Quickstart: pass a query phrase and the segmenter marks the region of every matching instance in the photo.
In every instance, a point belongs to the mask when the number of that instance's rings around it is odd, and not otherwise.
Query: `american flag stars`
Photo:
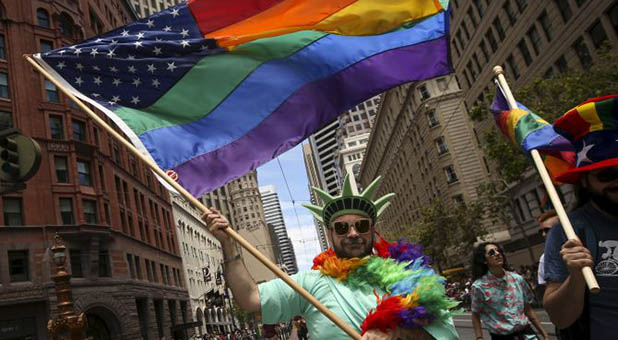
[[[182,4],[118,29],[75,45],[61,48],[42,55],[43,60],[79,91],[105,106],[111,106],[115,109],[124,106],[139,108],[144,108],[153,104],[200,60],[209,55],[223,51],[217,47],[213,39],[203,39],[186,4]]]

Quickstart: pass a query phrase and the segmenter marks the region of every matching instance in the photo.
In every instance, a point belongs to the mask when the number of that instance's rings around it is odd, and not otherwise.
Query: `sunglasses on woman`
[[[362,234],[369,232],[371,228],[371,221],[368,219],[362,219],[353,223],[343,222],[337,222],[333,223],[333,229],[337,235],[347,235],[351,227],[354,227],[357,233]]]
[[[490,249],[487,254],[487,255],[492,257],[497,255],[501,253],[500,252],[498,249]]]

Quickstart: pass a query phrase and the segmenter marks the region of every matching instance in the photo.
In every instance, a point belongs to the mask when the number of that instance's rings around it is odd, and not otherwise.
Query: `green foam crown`
[[[346,175],[341,196],[332,196],[318,187],[312,187],[315,193],[320,197],[324,204],[323,208],[312,204],[301,204],[305,207],[321,222],[328,228],[330,221],[342,215],[353,214],[369,217],[375,222],[390,204],[389,200],[396,195],[393,193],[387,194],[372,202],[372,197],[381,181],[381,177],[377,177],[361,194],[355,195],[352,189],[348,175]]]

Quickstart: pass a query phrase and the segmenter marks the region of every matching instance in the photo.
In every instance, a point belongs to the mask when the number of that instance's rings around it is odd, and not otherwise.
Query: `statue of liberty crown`
[[[390,193],[372,202],[372,197],[381,181],[381,177],[377,177],[362,193],[355,195],[352,189],[348,175],[346,175],[341,196],[332,196],[326,192],[316,187],[312,187],[315,193],[320,197],[323,202],[323,207],[318,206],[311,204],[301,204],[305,207],[321,222],[328,227],[331,220],[343,215],[352,214],[364,216],[371,218],[374,223],[390,204],[389,200],[396,195],[394,193]]]

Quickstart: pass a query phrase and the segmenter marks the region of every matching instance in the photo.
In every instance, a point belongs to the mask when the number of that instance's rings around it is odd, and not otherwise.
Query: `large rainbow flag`
[[[243,175],[291,148],[356,104],[386,90],[406,82],[429,79],[452,72],[449,54],[447,0],[235,0],[193,0],[75,45],[36,55],[35,59],[79,98],[92,104],[109,116],[142,152],[155,161],[163,170],[175,173],[180,184],[195,196],[199,196]]]
[[[545,165],[555,183],[555,177],[565,171],[573,165],[575,161],[575,154],[573,145],[565,138],[556,132],[553,126],[523,105],[517,101],[518,109],[511,109],[501,87],[497,84],[496,93],[491,108],[495,120],[498,127],[510,142],[515,146],[521,150],[527,155],[534,149],[538,150],[543,157]]]

